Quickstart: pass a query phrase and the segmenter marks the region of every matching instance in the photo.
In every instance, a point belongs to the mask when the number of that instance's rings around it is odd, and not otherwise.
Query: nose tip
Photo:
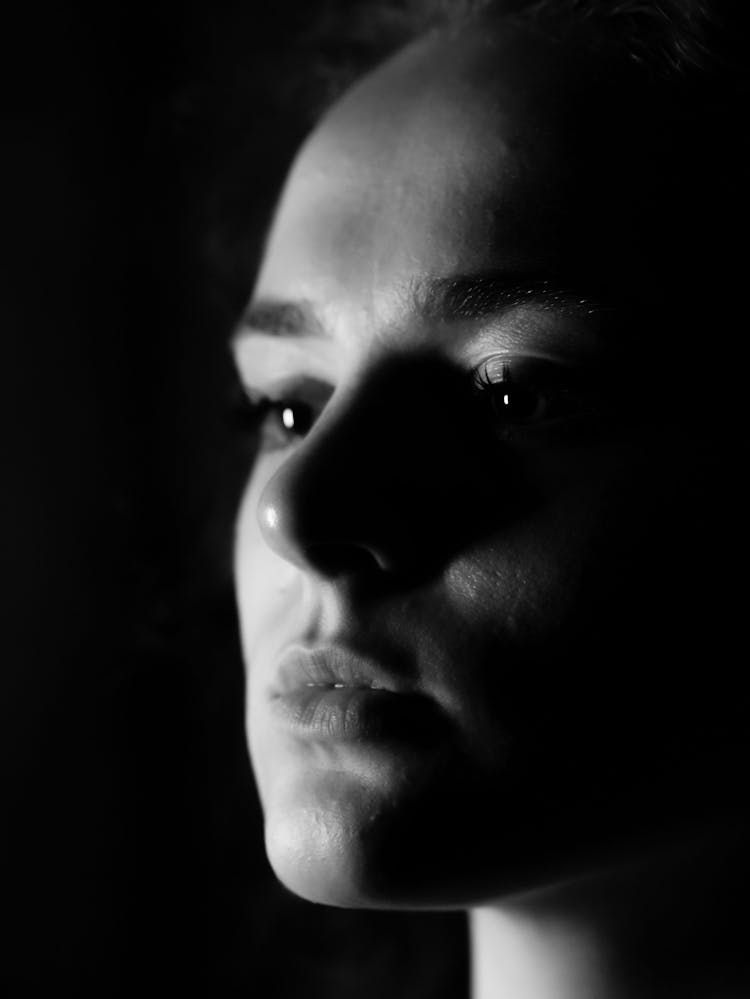
[[[263,490],[257,507],[257,517],[262,537],[270,549],[288,561],[300,566],[304,564],[304,546],[297,543],[299,531],[294,512],[289,503],[285,501],[284,488],[283,484],[278,482],[279,476],[278,471]]]
[[[318,485],[317,489],[309,489],[292,457],[289,465],[280,468],[266,486],[261,495],[257,512],[258,523],[265,542],[275,553],[301,569],[325,576],[335,576],[344,572],[362,571],[368,569],[389,571],[397,566],[385,537],[380,545],[375,539],[378,525],[352,496],[348,497],[349,516],[343,502],[339,504]],[[333,484],[333,493],[343,500],[343,489]],[[362,529],[358,531],[352,514],[356,515]]]

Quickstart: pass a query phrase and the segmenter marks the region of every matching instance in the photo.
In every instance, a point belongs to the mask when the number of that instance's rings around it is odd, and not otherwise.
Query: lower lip
[[[440,723],[440,717],[436,704],[430,699],[420,695],[395,693],[381,688],[315,685],[307,685],[275,697],[272,702],[277,715],[295,732],[304,736],[328,741],[351,742],[405,740],[411,743],[419,743],[432,740]]]

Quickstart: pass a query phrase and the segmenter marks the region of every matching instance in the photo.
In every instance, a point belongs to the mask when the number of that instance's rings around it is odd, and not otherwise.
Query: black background
[[[0,696],[0,897],[5,928],[0,935],[0,981],[5,995],[34,995],[42,989],[115,996],[153,985],[223,994],[331,995],[454,994],[465,972],[459,917],[339,913],[297,902],[275,885],[263,857],[259,815],[244,743],[242,683],[230,573],[231,518],[251,459],[247,441],[232,432],[229,408],[234,388],[225,341],[251,286],[260,241],[286,166],[310,119],[296,72],[316,5],[158,1],[141,8],[118,0],[100,5],[26,4],[2,15],[2,296],[2,674]]]

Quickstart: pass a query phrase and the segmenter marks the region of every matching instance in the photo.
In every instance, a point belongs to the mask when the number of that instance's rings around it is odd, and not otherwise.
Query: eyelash
[[[489,422],[495,433],[504,438],[533,428],[565,423],[590,411],[590,400],[575,373],[563,365],[537,358],[496,356],[485,360],[473,373],[473,385],[475,396],[488,412]]]
[[[558,363],[536,358],[496,355],[485,360],[471,372],[471,389],[475,404],[479,404],[482,422],[498,437],[505,440],[521,433],[570,423],[591,410],[590,394],[581,389],[580,380],[571,369]],[[240,405],[233,408],[241,428],[255,436],[262,451],[280,450],[304,438],[314,424],[330,395],[330,389],[316,383],[304,381],[298,385],[292,384],[276,397],[259,394],[247,389],[243,390]]]

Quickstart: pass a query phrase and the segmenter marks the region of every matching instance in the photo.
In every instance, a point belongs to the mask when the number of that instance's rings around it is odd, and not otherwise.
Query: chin
[[[379,871],[383,848],[383,816],[386,806],[382,792],[355,775],[341,772],[321,772],[291,780],[272,794],[264,795],[265,841],[268,858],[275,875],[287,889],[308,901],[341,907],[371,908],[392,906],[395,900],[382,881]]]
[[[476,788],[468,801],[456,802],[450,788],[468,786],[469,769],[449,739],[438,739],[427,748],[391,737],[325,741],[296,738],[259,716],[252,727],[251,755],[264,816],[266,853],[277,878],[292,892],[310,901],[339,907],[415,909],[443,903],[445,859],[471,827],[465,820],[477,806]],[[456,856],[465,856],[465,850],[455,850]]]
[[[275,774],[261,786],[267,855],[275,875],[288,890],[311,902],[346,908],[413,910],[460,909],[483,903],[503,891],[526,887],[535,880],[519,854],[527,838],[514,835],[512,818],[485,786],[483,795],[473,787],[469,793],[454,780],[432,780],[413,784],[373,779],[373,774],[346,769],[302,769]]]

